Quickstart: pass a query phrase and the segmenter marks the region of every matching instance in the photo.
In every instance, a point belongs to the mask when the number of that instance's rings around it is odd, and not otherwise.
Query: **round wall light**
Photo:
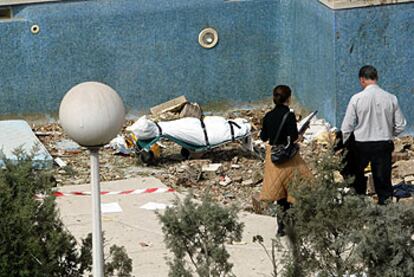
[[[218,34],[216,30],[210,27],[203,29],[200,33],[198,39],[199,44],[204,48],[208,49],[212,48],[216,46],[218,42]]]
[[[40,29],[39,25],[35,24],[36,25],[32,25],[31,28],[31,32],[34,34],[38,34],[40,31]]]

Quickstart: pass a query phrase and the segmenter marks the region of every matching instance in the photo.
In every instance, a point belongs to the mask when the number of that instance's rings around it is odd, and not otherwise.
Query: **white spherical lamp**
[[[66,133],[74,140],[83,146],[88,147],[91,159],[91,177],[92,199],[92,227],[93,277],[104,277],[103,239],[102,234],[100,189],[99,176],[99,147],[107,143],[118,134],[123,125],[125,116],[125,109],[122,101],[119,95],[110,87],[104,84],[97,82],[86,82],[77,85],[68,91],[62,100],[59,111],[59,119],[62,126]]]
[[[81,145],[86,147],[101,146],[107,143],[117,135],[123,125],[125,116],[125,109],[121,98],[110,86],[97,82],[85,82],[75,86],[66,93],[61,103],[59,111],[59,119],[62,126],[66,133],[75,141]]]

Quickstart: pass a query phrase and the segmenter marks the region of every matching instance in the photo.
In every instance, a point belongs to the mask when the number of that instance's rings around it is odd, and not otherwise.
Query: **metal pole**
[[[99,171],[99,148],[89,148],[91,160],[91,180],[92,202],[92,215],[93,231],[92,238],[93,260],[93,277],[104,277],[103,245],[102,233],[101,216],[101,203],[100,194]]]

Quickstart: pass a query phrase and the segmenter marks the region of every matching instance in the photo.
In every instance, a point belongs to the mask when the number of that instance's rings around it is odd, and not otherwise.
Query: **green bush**
[[[364,210],[368,204],[366,200],[350,193],[347,188],[349,182],[343,181],[335,182],[335,174],[340,168],[340,160],[327,152],[316,161],[316,175],[314,180],[300,181],[292,184],[293,194],[296,201],[289,213],[293,221],[292,228],[288,228],[288,235],[292,244],[293,258],[290,266],[294,268],[295,275],[308,276],[318,271],[320,276],[343,276],[348,273],[362,272],[363,266],[356,261],[355,250],[355,236],[360,230],[364,223]]]
[[[333,155],[331,151],[326,151],[317,157],[314,163],[316,175],[314,180],[295,180],[290,187],[296,201],[288,213],[290,223],[287,229],[287,236],[289,244],[289,259],[280,261],[284,264],[283,276],[297,277],[304,276],[348,276],[352,274],[356,276],[397,276],[406,277],[413,276],[414,268],[414,206],[391,203],[385,206],[380,206],[374,203],[371,198],[356,195],[348,188],[351,180],[341,180],[336,177],[342,166],[340,157]],[[276,241],[279,247],[282,245],[280,239]],[[272,274],[275,276],[275,268]],[[273,262],[274,268],[277,263]]]
[[[169,276],[174,277],[193,276],[193,272],[202,277],[234,276],[231,272],[232,264],[228,262],[229,255],[225,247],[225,242],[232,241],[240,241],[244,224],[238,222],[237,212],[240,210],[234,206],[230,207],[226,207],[214,202],[208,194],[205,195],[200,203],[193,200],[193,196],[190,193],[183,201],[176,199],[173,207],[167,208],[164,214],[157,214],[161,222],[167,248],[173,253],[173,258],[168,261],[170,269]]]
[[[369,276],[376,277],[384,276],[403,277],[414,276],[414,207],[402,204],[394,203],[387,206],[370,205],[365,211],[364,217],[365,221],[364,228],[360,229],[357,249],[357,253],[360,259],[368,270]]]
[[[28,276],[32,277],[41,276],[82,276],[90,270],[92,260],[90,239],[84,239],[81,245],[78,245],[74,237],[67,231],[59,217],[56,207],[55,198],[51,196],[51,190],[54,184],[52,175],[46,171],[39,171],[32,169],[32,163],[30,155],[26,155],[20,151],[16,151],[18,162],[13,162],[3,159],[6,165],[0,171],[0,276]],[[108,272],[114,274],[121,272],[126,276],[130,276],[131,262],[123,248],[115,251],[116,257],[120,257],[127,262],[120,264],[112,254],[111,261],[107,264],[106,268],[110,267]],[[40,195],[46,196],[41,198],[35,197]]]

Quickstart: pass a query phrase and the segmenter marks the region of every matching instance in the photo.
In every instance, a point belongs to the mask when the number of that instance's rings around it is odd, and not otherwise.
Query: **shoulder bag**
[[[291,159],[296,155],[299,149],[298,145],[295,143],[290,141],[290,137],[288,135],[288,141],[287,145],[280,144],[276,144],[277,141],[279,137],[281,131],[283,127],[290,112],[289,110],[284,116],[278,130],[272,145],[271,146],[271,160],[274,164],[278,165],[282,164]]]

